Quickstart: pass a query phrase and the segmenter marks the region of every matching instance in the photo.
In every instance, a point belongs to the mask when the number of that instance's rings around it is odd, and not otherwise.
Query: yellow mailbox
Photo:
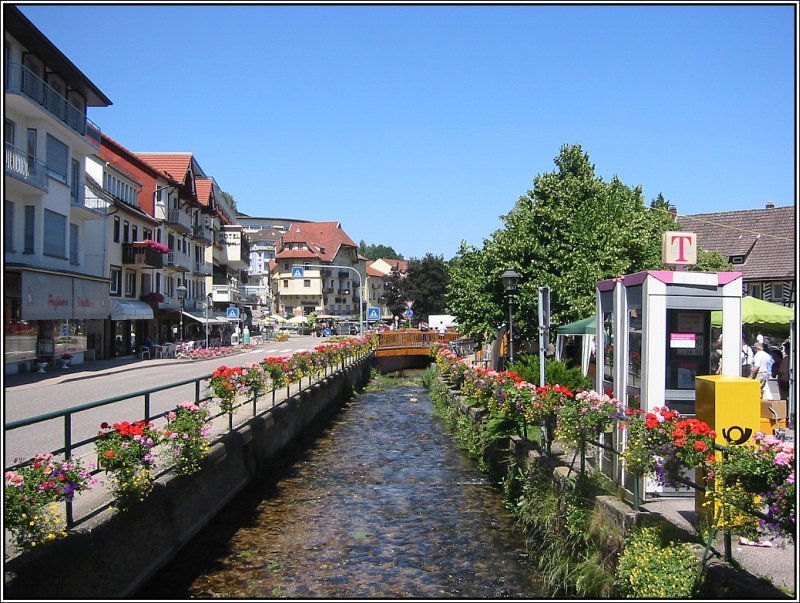
[[[760,381],[748,378],[720,375],[698,376],[695,379],[696,403],[696,418],[706,422],[716,433],[715,443],[724,446],[731,446],[752,443],[753,434],[762,430],[761,421],[761,386]],[[708,511],[703,509],[704,493],[698,489],[695,498],[695,509],[700,515],[708,516]],[[698,483],[704,483],[698,471]]]

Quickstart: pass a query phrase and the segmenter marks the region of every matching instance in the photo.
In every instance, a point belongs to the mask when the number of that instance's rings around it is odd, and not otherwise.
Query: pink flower
[[[791,466],[792,462],[792,456],[783,452],[779,452],[775,457],[773,461],[775,465],[787,467]]]

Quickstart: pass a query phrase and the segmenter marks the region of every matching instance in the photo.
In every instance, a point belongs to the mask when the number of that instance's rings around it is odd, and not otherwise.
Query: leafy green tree
[[[546,285],[550,287],[552,325],[565,324],[592,314],[595,310],[595,285],[597,281],[643,270],[661,268],[661,234],[675,226],[671,216],[666,212],[653,211],[644,204],[641,187],[628,187],[615,176],[607,183],[596,175],[594,166],[579,145],[564,145],[555,160],[557,171],[536,176],[533,189],[519,198],[512,210],[501,217],[506,227],[494,232],[481,250],[462,246],[453,264],[447,298],[451,312],[456,315],[463,330],[474,336],[502,320],[506,305],[499,277],[506,268],[514,268],[520,275],[514,319],[515,331],[529,337],[534,336],[538,325],[538,287]]]
[[[235,214],[237,210],[236,202],[232,194],[229,193],[222,190],[222,194],[227,203],[230,207]]]
[[[403,259],[402,255],[397,253],[392,247],[380,244],[367,244],[363,239],[359,243],[358,252],[369,260],[384,259]]]
[[[406,277],[393,269],[388,278],[384,278],[384,286],[383,301],[393,316],[401,316],[406,309],[405,303],[405,299],[403,291],[403,281]]]
[[[409,259],[407,275],[401,282],[402,295],[404,299],[413,301],[414,317],[416,321],[427,321],[428,315],[445,313],[446,306],[445,292],[449,278],[443,257],[427,253],[423,259]]]

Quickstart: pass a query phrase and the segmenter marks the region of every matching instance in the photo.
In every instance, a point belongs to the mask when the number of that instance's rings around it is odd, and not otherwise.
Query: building
[[[368,306],[379,308],[381,318],[385,320],[392,320],[392,313],[388,304],[389,300],[387,295],[389,282],[397,275],[402,277],[406,275],[408,270],[408,262],[405,260],[382,258],[367,263],[367,280],[368,302]]]
[[[113,103],[13,5],[4,4],[4,125],[5,157],[4,190],[4,369],[7,374],[30,369],[37,358],[56,359],[68,354],[74,364],[92,357],[103,339],[105,323],[109,314],[109,288],[104,233],[107,218],[108,204],[85,193],[85,159],[100,150],[101,131],[87,116],[88,107],[107,107]]]
[[[776,207],[771,201],[762,209],[731,211],[679,216],[677,220],[685,230],[697,233],[698,246],[707,251],[717,251],[743,275],[743,294],[791,307],[795,306],[796,284],[795,265],[796,259],[795,206]]]
[[[344,231],[339,222],[299,222],[292,224],[282,238],[272,272],[273,312],[288,317],[315,313],[319,316],[358,318],[365,309],[362,283],[366,282],[366,268],[364,260],[358,253],[357,246]]]

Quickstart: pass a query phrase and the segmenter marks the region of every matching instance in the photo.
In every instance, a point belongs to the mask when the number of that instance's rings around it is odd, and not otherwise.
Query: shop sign
[[[71,277],[30,272],[24,271],[22,275],[21,316],[22,320],[46,320],[69,319],[73,318],[73,281]]]
[[[74,300],[74,311],[73,318],[78,319],[104,319],[108,318],[110,313],[109,296],[109,284],[105,282],[92,281],[84,279],[75,278],[73,282]]]

